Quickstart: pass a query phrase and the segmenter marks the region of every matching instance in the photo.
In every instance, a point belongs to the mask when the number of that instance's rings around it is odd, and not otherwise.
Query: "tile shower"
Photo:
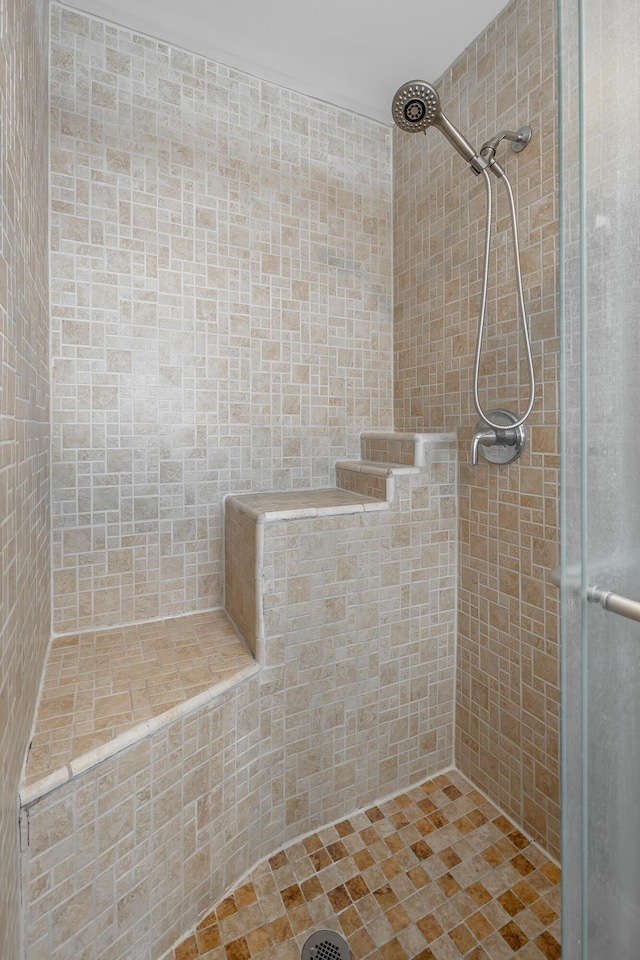
[[[474,141],[503,126],[529,121],[541,138],[518,162],[516,185],[526,241],[524,267],[541,393],[530,446],[519,465],[500,470],[466,467],[471,429],[470,377],[481,210],[467,175],[437,142],[400,143],[382,126],[56,4],[51,11],[51,206],[52,214],[53,598],[55,643],[47,666],[65,680],[64,655],[88,640],[123,657],[98,692],[105,710],[89,730],[74,711],[81,757],[95,750],[99,765],[52,758],[55,728],[34,745],[23,789],[22,845],[31,957],[161,957],[257,860],[288,841],[415,784],[451,764],[455,736],[457,765],[553,855],[559,850],[557,608],[541,587],[557,543],[557,408],[554,10],[544,1],[511,4],[439,82],[444,97]],[[245,676],[190,712],[178,704],[225,680],[195,655],[167,654],[163,643],[179,621],[159,620],[155,629],[120,625],[183,616],[188,641],[202,628],[228,643],[228,626],[208,618],[224,597],[223,497],[263,491],[333,487],[335,462],[356,459],[362,431],[407,431],[442,430],[420,474],[396,477],[396,500],[386,512],[274,519],[269,531],[267,623]],[[111,680],[131,672],[130,649],[150,638],[175,673],[143,696],[131,680],[121,700]],[[503,272],[496,298],[502,336],[491,343],[486,378],[505,371]],[[42,704],[58,722],[70,704],[46,682]],[[146,740],[111,743],[134,723],[149,723]],[[457,620],[457,713],[454,731],[455,628]],[[517,407],[517,382],[507,380],[508,399]],[[65,774],[39,790],[62,761]],[[379,734],[372,752],[365,734],[375,727]],[[319,717],[327,741],[313,741]],[[359,484],[343,468],[340,485]],[[499,239],[496,260],[502,272],[505,253]],[[395,231],[395,270],[392,261],[392,199]],[[459,430],[459,450],[444,431]],[[369,496],[382,479],[369,474]]]
[[[36,756],[29,759],[22,795],[29,957],[59,959],[95,949],[95,932],[99,928],[109,960],[162,956],[191,924],[258,860],[286,842],[415,781],[448,765],[452,750],[456,547],[455,479],[457,454],[452,434],[406,439],[422,463],[395,467],[392,503],[336,488],[330,505],[315,492],[234,496],[226,513],[238,513],[263,529],[257,576],[244,576],[245,591],[259,589],[262,627],[255,631],[259,670],[247,651],[233,651],[235,678],[214,697],[175,705],[166,681],[142,742],[131,717],[114,741],[110,728],[96,746],[80,730],[84,755],[62,755],[51,737],[49,711],[35,731]],[[96,686],[108,688],[119,712],[121,699],[133,694],[136,676],[134,627],[56,640],[42,704],[59,699],[75,674],[76,650],[85,648],[102,670]],[[225,550],[248,563],[245,530],[230,524]],[[198,632],[220,630],[219,613],[195,615]],[[175,643],[177,659],[193,657],[188,627]],[[140,641],[141,650],[153,655],[154,643]],[[65,650],[71,661],[65,676]]]
[[[48,114],[47,77],[48,12],[43,4],[19,0],[0,4],[0,758],[0,948],[0,957],[17,957],[20,938],[20,898],[18,838],[16,826],[18,789],[50,633],[50,514],[48,316]]]
[[[496,131],[530,124],[535,134],[524,153],[500,153],[515,189],[522,244],[523,284],[531,328],[533,356],[538,392],[532,417],[530,442],[519,460],[500,470],[486,464],[470,467],[471,439],[477,420],[473,402],[473,375],[484,222],[483,188],[437,132],[428,138],[396,135],[394,156],[395,346],[395,429],[423,429],[423,424],[459,431],[460,533],[456,715],[456,764],[536,839],[558,857],[560,841],[559,780],[559,680],[558,595],[545,587],[546,570],[558,563],[559,420],[557,104],[556,11],[552,0],[511,3],[459,58],[437,84],[444,107],[474,144],[481,144]],[[496,188],[498,213],[490,276],[496,278],[488,311],[494,325],[485,342],[478,390],[485,405],[523,411],[528,386],[522,348],[516,327],[516,308],[509,248],[509,217],[504,195]]]
[[[389,131],[376,124],[107,23],[53,5],[51,35],[53,474],[53,550],[54,628],[61,632],[186,613],[220,604],[222,595],[222,499],[228,492],[329,486],[337,458],[356,455],[361,430],[392,426],[392,368],[391,161]]]

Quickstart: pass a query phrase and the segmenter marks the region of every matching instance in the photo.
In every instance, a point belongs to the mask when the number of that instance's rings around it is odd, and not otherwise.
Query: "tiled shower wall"
[[[29,960],[66,960],[90,956],[95,960],[158,960],[257,861],[290,841],[449,766],[452,757],[454,708],[456,527],[455,488],[457,454],[452,442],[431,443],[425,467],[395,479],[395,498],[389,509],[297,518],[285,513],[265,526],[260,597],[265,619],[259,672],[164,726],[29,804],[23,811],[23,876]]]
[[[47,9],[42,0],[19,0],[0,4],[0,758],[0,955],[8,960],[18,955],[19,933],[18,785],[27,745],[50,629],[49,552],[49,439],[47,227],[48,208],[47,107]]]
[[[520,0],[511,4],[459,58],[437,83],[445,113],[478,146],[499,130],[531,124],[534,137],[525,151],[517,156],[503,143],[498,155],[515,188],[520,226],[525,297],[530,315],[538,390],[529,443],[521,459],[508,466],[470,465],[470,444],[476,421],[472,388],[484,223],[484,188],[436,129],[426,137],[395,133],[395,425],[398,430],[458,429],[460,441],[460,552],[457,714],[457,765],[554,854],[559,850],[559,686],[557,594],[545,584],[545,570],[557,561],[558,523],[558,286],[556,20],[553,0]],[[522,412],[527,399],[527,376],[516,311],[509,246],[509,217],[504,194],[494,179],[498,200],[497,236],[493,247],[486,350],[481,371],[480,396],[487,409],[504,406]]]
[[[228,492],[312,487],[332,483],[335,459],[356,453],[359,432],[392,424],[391,149],[388,128],[99,20],[52,5],[52,207],[54,622],[57,631],[146,619],[214,607],[221,602],[222,497]]]

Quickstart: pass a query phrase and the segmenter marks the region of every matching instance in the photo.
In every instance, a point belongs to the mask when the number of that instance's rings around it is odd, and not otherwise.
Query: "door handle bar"
[[[587,601],[599,603],[605,611],[611,612],[640,623],[640,602],[625,597],[614,592],[605,590],[596,585],[587,587]],[[571,592],[579,593],[580,589],[577,569],[573,569],[572,574],[567,579],[567,586]],[[555,566],[547,571],[549,580],[559,588],[561,581],[561,566]]]
[[[593,602],[599,603],[605,610],[622,616],[629,619],[640,622],[640,602],[625,597],[610,591],[604,590],[597,585],[594,585],[587,588],[587,600]]]

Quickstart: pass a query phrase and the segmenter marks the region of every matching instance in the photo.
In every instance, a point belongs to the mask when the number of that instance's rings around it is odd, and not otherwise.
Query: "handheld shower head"
[[[395,122],[403,131],[418,132],[425,132],[434,122],[441,110],[439,95],[433,85],[427,82],[416,80],[404,84],[395,94],[392,105],[392,114]]]
[[[426,132],[441,111],[440,98],[435,87],[424,80],[412,80],[408,83],[403,84],[397,92],[391,105],[391,112],[396,123],[400,129],[414,133],[421,131]]]
[[[466,139],[446,117],[442,111],[439,96],[432,84],[418,79],[407,83],[400,87],[393,98],[392,107],[392,116],[397,126],[404,131],[417,132],[426,132],[431,125],[437,126],[456,150],[470,166],[476,176],[488,165],[486,160],[479,156]]]

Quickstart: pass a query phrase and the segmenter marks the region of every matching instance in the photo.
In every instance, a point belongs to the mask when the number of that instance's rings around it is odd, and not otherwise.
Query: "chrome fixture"
[[[313,933],[304,943],[301,954],[301,960],[352,960],[352,953],[345,939],[335,931],[325,929]]]
[[[586,599],[590,602],[599,603],[604,610],[634,621],[640,622],[640,602],[602,588],[596,584],[586,587]],[[567,590],[571,593],[577,595],[581,593],[580,571],[578,567],[568,568],[564,579]],[[562,587],[562,566],[558,565],[547,570],[548,579],[555,587]]]
[[[518,307],[524,339],[530,388],[528,404],[523,415],[512,422],[512,428],[520,428],[530,415],[535,401],[535,384],[529,327],[524,299],[520,261],[518,231],[514,197],[508,178],[498,163],[494,161],[490,167],[504,184],[509,202]],[[482,171],[486,192],[486,208],[485,245],[483,263],[483,275],[481,301],[479,314],[474,372],[474,402],[477,411],[486,428],[501,430],[504,424],[484,413],[479,396],[479,375],[486,310],[491,239],[492,209],[492,198],[491,181],[487,171]]]
[[[604,610],[614,613],[635,621],[640,621],[640,602],[625,597],[610,591],[603,590],[597,584],[587,588],[587,601],[600,603]]]
[[[535,382],[529,328],[522,285],[517,222],[513,192],[505,172],[495,158],[496,149],[503,140],[510,140],[514,152],[519,153],[526,147],[532,136],[531,128],[525,125],[516,131],[503,130],[485,143],[478,154],[466,139],[446,117],[442,111],[439,96],[432,84],[416,79],[403,85],[395,94],[392,104],[392,117],[402,131],[426,132],[430,126],[437,126],[467,163],[476,176],[482,175],[485,182],[486,196],[486,218],[481,302],[479,314],[474,373],[474,404],[481,419],[472,442],[472,464],[477,465],[479,448],[485,458],[493,462],[506,463],[516,458],[522,452],[525,437],[523,425],[531,413],[535,399]],[[479,375],[486,310],[491,239],[492,211],[492,189],[488,169],[504,184],[509,202],[518,307],[524,339],[530,387],[529,400],[524,413],[520,418],[508,411],[500,410],[485,414],[479,396]],[[489,456],[485,449],[495,447],[501,448],[514,447],[504,459],[502,453]],[[505,416],[511,418],[505,431]]]
[[[471,460],[472,465],[477,465],[479,452],[489,462],[501,464],[510,463],[521,455],[526,442],[526,432],[523,425],[517,423],[517,416],[510,411],[502,409],[491,410],[489,415],[492,419],[492,423],[500,423],[499,427],[490,426],[488,420],[482,419],[476,424],[475,433],[472,441]]]
[[[522,151],[530,141],[532,134],[532,128],[527,125],[522,127],[516,132],[505,130],[501,131],[483,145],[480,151],[481,156],[488,160],[490,166],[495,155],[495,151],[504,138],[512,142],[512,151],[518,153]]]
[[[398,127],[406,132],[425,132],[432,125],[438,127],[456,150],[469,165],[475,174],[479,175],[488,165],[488,161],[479,156],[467,140],[442,112],[439,96],[432,84],[418,79],[407,83],[398,89],[392,101],[392,116]]]

